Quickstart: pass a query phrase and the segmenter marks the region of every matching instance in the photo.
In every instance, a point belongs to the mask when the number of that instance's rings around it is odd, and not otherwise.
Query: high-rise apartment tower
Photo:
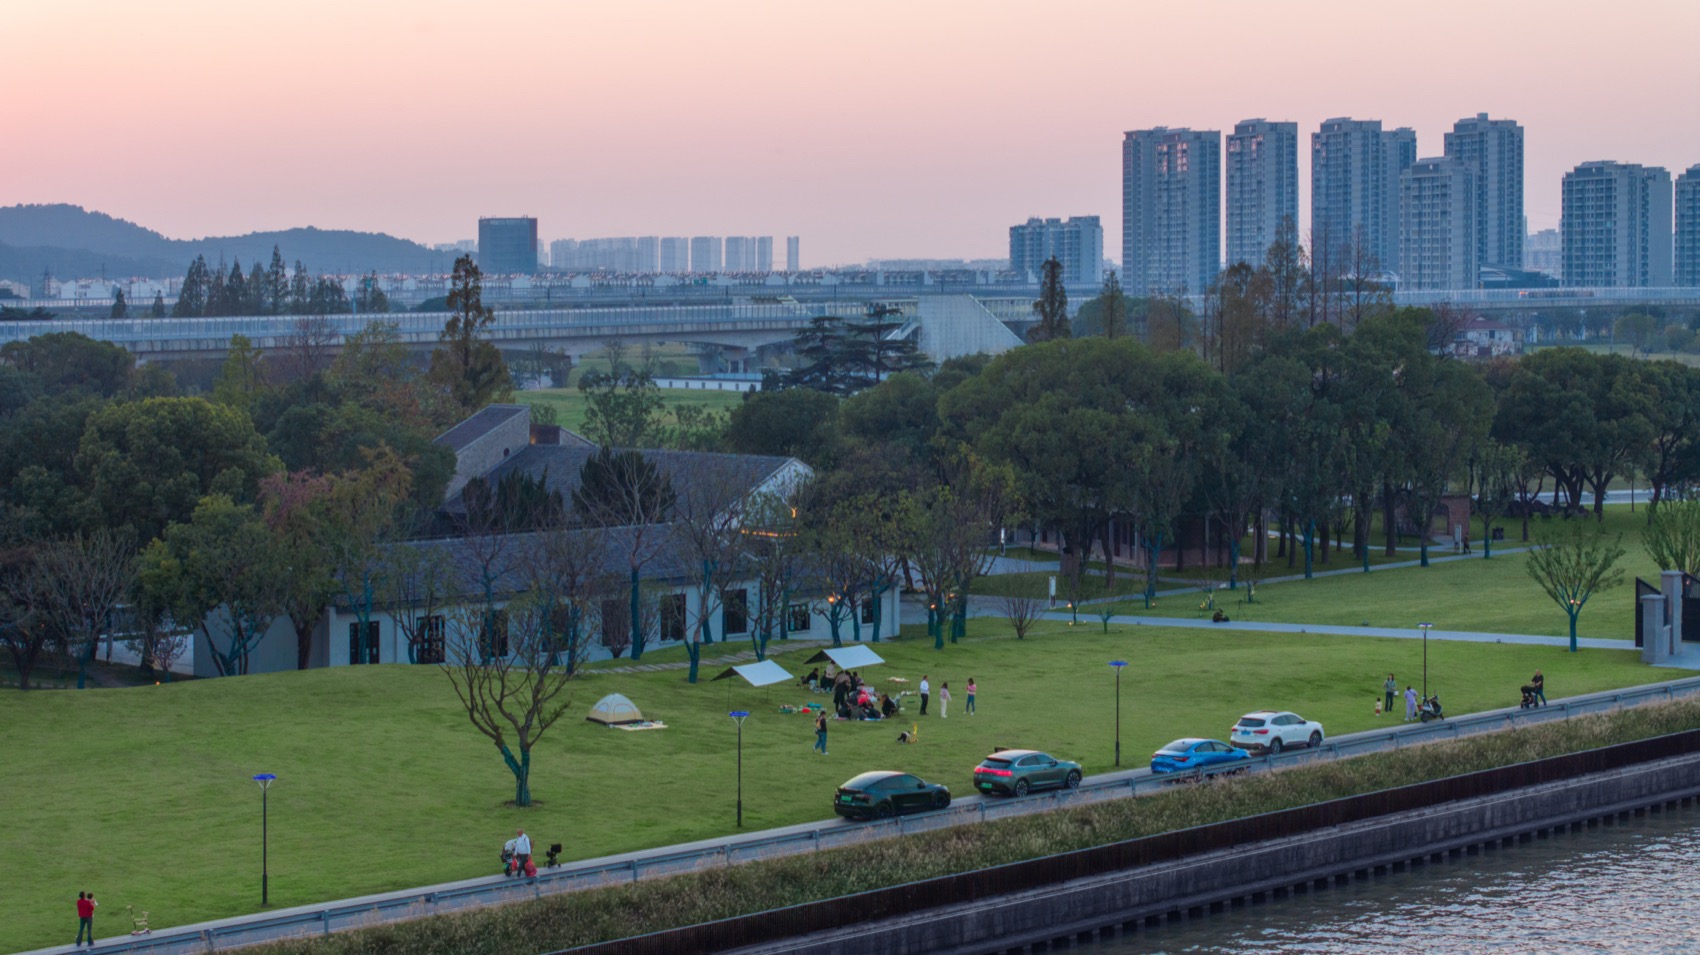
[[[1678,177],[1675,184],[1675,205],[1674,284],[1686,287],[1700,287],[1700,164],[1695,164]]]
[[[1524,128],[1514,120],[1503,119],[1491,120],[1485,112],[1474,117],[1459,120],[1444,138],[1444,153],[1465,163],[1475,174],[1476,227],[1479,264],[1484,267],[1522,268],[1525,230],[1524,201]]]
[[[1563,284],[1574,287],[1663,287],[1672,284],[1672,183],[1667,169],[1608,161],[1585,162],[1563,177],[1561,231],[1563,247]]]
[[[1227,140],[1226,175],[1227,264],[1242,262],[1261,267],[1268,247],[1275,241],[1284,221],[1296,234],[1298,219],[1298,124],[1291,122],[1271,122],[1260,118],[1239,122]]]
[[[1469,289],[1477,286],[1478,259],[1476,186],[1475,173],[1462,159],[1448,157],[1420,159],[1401,175],[1400,210],[1400,289],[1405,290],[1438,290]]]
[[[1221,131],[1159,128],[1126,132],[1123,147],[1123,285],[1131,295],[1203,293],[1213,282],[1220,267]]]

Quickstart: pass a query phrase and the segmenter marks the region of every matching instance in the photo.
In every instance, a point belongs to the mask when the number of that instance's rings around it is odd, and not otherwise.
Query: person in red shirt
[[[79,928],[76,945],[83,944],[85,931],[87,935],[87,942],[91,947],[94,943],[94,938],[92,924],[92,918],[97,905],[92,892],[79,892],[77,903],[77,911],[79,919]]]

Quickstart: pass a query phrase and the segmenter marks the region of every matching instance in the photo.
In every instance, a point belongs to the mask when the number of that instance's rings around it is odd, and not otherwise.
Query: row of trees
[[[40,336],[0,348],[0,580],[11,595],[0,618],[0,636],[25,684],[38,661],[55,652],[78,662],[79,684],[92,657],[88,628],[134,632],[150,661],[170,656],[166,622],[204,634],[222,672],[244,672],[248,653],[271,621],[286,613],[295,626],[304,666],[308,635],[331,598],[370,604],[376,598],[370,564],[376,540],[407,536],[430,524],[455,466],[454,454],[431,440],[468,411],[506,394],[507,370],[485,335],[490,313],[479,303],[479,274],[468,260],[457,269],[457,310],[427,371],[418,368],[393,324],[377,321],[339,342],[334,335],[304,334],[300,346],[266,356],[236,336],[208,396],[186,394],[158,363],[138,368],[128,351],[72,333]],[[127,618],[70,609],[53,571],[78,562],[112,564]],[[64,624],[79,615],[89,621],[81,630]]]
[[[204,256],[198,256],[189,266],[170,315],[176,317],[255,315],[331,315],[355,311],[364,314],[389,312],[389,301],[379,285],[375,272],[362,277],[352,301],[339,281],[329,276],[313,277],[299,259],[292,270],[287,268],[280,249],[274,246],[269,268],[256,259],[245,275],[239,260],[233,261],[227,271],[222,262],[210,268]],[[163,301],[156,301],[154,313],[157,318],[163,310]],[[120,317],[121,300],[114,303],[114,317]]]

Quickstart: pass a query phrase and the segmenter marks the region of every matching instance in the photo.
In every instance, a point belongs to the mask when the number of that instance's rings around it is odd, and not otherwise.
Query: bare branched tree
[[[697,683],[701,644],[713,642],[713,620],[724,611],[725,592],[740,579],[744,571],[742,522],[749,486],[728,469],[716,469],[712,463],[702,467],[678,496],[673,512],[676,543],[692,566],[698,600],[695,617],[685,641],[690,663],[687,682]]]
[[[50,543],[36,552],[34,571],[39,602],[36,609],[60,645],[78,661],[78,689],[86,687],[87,665],[93,661],[103,636],[106,642],[106,657],[110,661],[113,617],[130,591],[136,575],[135,549],[128,538],[105,530]]]
[[[1019,588],[1016,593],[1008,594],[999,598],[999,608],[1002,615],[1011,626],[1018,639],[1023,639],[1038,621],[1042,619],[1046,601],[1027,588]]]
[[[289,381],[304,379],[319,371],[329,367],[339,336],[331,322],[323,315],[298,317],[284,337],[282,353],[278,362],[272,366],[280,369]]]
[[[572,699],[566,691],[573,672],[561,663],[551,621],[554,606],[535,588],[516,597],[500,610],[491,610],[478,601],[462,605],[448,614],[447,659],[441,666],[474,727],[492,741],[515,779],[515,807],[532,805],[529,777],[533,747],[568,708]]]

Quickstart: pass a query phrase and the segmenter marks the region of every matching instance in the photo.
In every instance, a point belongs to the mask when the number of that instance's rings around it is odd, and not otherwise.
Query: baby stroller
[[[1443,710],[1437,695],[1431,695],[1419,705],[1419,715],[1421,722],[1428,722],[1432,720],[1444,720]]]
[[[1521,696],[1520,708],[1525,709],[1536,706],[1538,702],[1537,688],[1531,684],[1525,684],[1520,688]]]

